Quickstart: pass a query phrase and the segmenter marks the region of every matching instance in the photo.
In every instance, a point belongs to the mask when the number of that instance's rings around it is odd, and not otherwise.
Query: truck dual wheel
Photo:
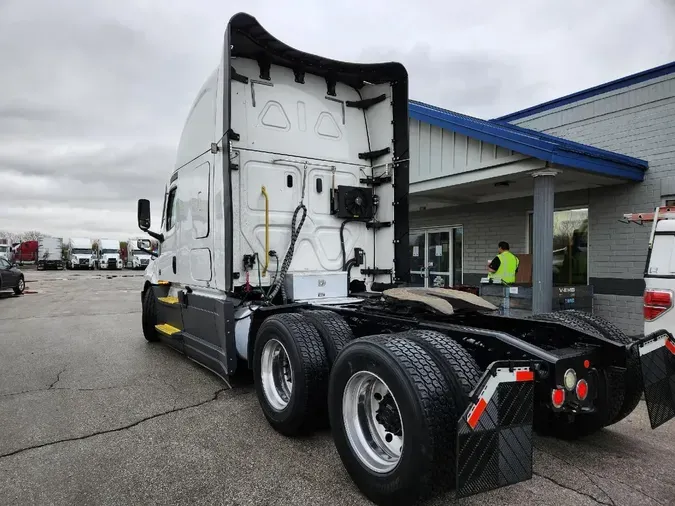
[[[338,314],[329,310],[314,310],[301,313],[306,320],[312,324],[318,332],[323,342],[327,357],[329,367],[331,368],[336,358],[341,351],[354,337],[352,330],[344,319]]]
[[[456,423],[464,410],[458,404],[465,405],[464,394],[456,392],[455,385],[464,383],[453,375],[459,372],[474,379],[474,373],[453,360],[446,361],[446,354],[453,346],[446,347],[436,333],[401,333],[364,337],[350,342],[337,357],[330,377],[328,402],[331,430],[338,453],[349,475],[363,493],[376,504],[409,504],[436,494],[454,484]]]
[[[153,291],[151,287],[148,287],[143,297],[142,312],[142,328],[145,339],[151,342],[156,342],[160,340],[160,338],[155,326],[158,323],[157,320],[156,299]]]
[[[555,413],[547,406],[535,406],[533,427],[535,431],[543,435],[548,435],[564,439],[575,439],[589,435],[615,422],[624,404],[625,392],[623,381],[617,381],[617,377],[606,370],[600,370],[596,376],[598,393],[595,403],[596,409],[595,413],[572,416],[564,413]],[[605,336],[586,319],[567,311],[559,311],[542,314],[534,315],[528,319],[560,323],[571,328],[601,338]]]
[[[309,432],[322,422],[326,415],[326,396],[329,373],[328,359],[321,337],[315,327],[301,314],[284,313],[271,316],[265,319],[258,330],[254,347],[253,366],[256,393],[264,415],[272,427],[283,435],[292,436]]]

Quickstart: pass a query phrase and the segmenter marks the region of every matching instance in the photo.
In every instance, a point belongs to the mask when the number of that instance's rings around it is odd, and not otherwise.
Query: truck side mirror
[[[151,225],[150,202],[146,199],[139,199],[138,202],[137,213],[138,225],[140,229],[147,232]]]

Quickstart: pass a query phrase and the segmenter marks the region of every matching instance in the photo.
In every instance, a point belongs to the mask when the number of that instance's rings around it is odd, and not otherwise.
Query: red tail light
[[[643,308],[644,319],[648,321],[652,321],[671,308],[673,304],[673,295],[671,291],[665,290],[645,290],[643,299],[644,303]]]

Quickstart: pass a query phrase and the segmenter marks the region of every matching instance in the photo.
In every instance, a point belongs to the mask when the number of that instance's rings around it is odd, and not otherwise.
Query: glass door
[[[425,254],[426,248],[426,232],[411,231],[409,235],[410,255],[411,260],[410,264],[411,274],[411,286],[421,287],[425,287],[426,273],[425,265],[426,266]]]
[[[453,228],[410,231],[411,281],[411,286],[450,288],[456,283],[462,283],[462,227],[451,227]]]

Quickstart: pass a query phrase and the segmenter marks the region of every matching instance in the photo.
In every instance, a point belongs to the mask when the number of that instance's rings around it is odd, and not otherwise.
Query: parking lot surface
[[[140,329],[140,272],[46,271],[25,270],[28,294],[18,297],[0,294],[0,503],[4,505],[140,504],[307,505],[354,505],[369,504],[352,483],[343,468],[327,431],[306,439],[288,439],[274,432],[265,422],[249,380],[236,381],[232,389],[220,379],[166,347],[145,342]],[[508,505],[675,505],[675,420],[652,432],[643,403],[629,418],[587,439],[572,443],[536,437],[533,480],[457,502],[463,505],[493,504]],[[456,503],[450,493],[427,504]]]

